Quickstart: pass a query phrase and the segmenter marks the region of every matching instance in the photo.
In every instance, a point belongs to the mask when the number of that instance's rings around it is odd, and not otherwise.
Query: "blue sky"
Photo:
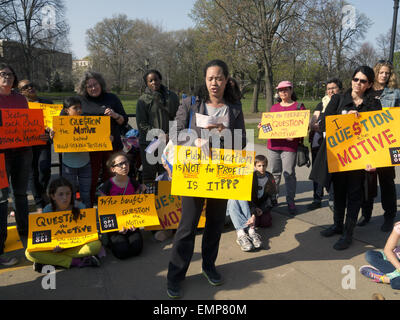
[[[189,16],[189,14],[196,0],[155,0],[151,1],[135,0],[98,0],[94,1],[80,0],[65,0],[67,11],[66,15],[71,29],[70,36],[71,47],[73,55],[78,58],[84,57],[87,53],[85,38],[87,29],[94,27],[96,23],[100,22],[105,18],[110,18],[114,14],[124,13],[131,19],[140,19],[147,20],[155,24],[162,26],[163,30],[170,31],[188,28],[195,25]],[[393,0],[348,0],[348,2],[361,12],[368,16],[374,22],[368,33],[365,40],[370,42],[376,46],[376,38],[379,34],[386,33],[392,25],[393,9]],[[400,11],[399,18],[398,22],[400,22]]]

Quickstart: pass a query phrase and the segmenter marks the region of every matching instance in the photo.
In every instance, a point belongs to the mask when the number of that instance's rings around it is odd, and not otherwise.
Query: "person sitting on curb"
[[[272,200],[276,193],[276,185],[272,174],[266,171],[268,164],[267,158],[263,155],[257,155],[255,158],[255,170],[253,175],[252,198],[250,202],[239,200],[228,200],[227,211],[237,232],[237,244],[241,247],[242,251],[248,252],[262,247],[262,243],[261,236],[256,232],[255,227],[270,227],[272,224],[272,219],[270,211],[272,207]]]

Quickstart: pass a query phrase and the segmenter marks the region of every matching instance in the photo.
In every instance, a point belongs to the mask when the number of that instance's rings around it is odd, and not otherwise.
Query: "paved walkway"
[[[236,235],[232,225],[227,225],[221,239],[220,251],[217,262],[218,268],[225,278],[225,285],[215,288],[210,286],[200,274],[201,264],[201,230],[197,236],[194,255],[184,285],[184,300],[229,300],[233,299],[256,300],[298,299],[335,300],[347,300],[370,299],[374,293],[380,293],[387,299],[400,299],[400,292],[394,291],[387,285],[373,283],[359,274],[358,268],[366,263],[364,256],[366,250],[383,247],[388,235],[379,230],[383,218],[380,203],[375,204],[373,218],[368,226],[355,228],[353,245],[347,250],[339,252],[331,248],[338,237],[324,238],[320,236],[319,232],[332,223],[332,214],[325,199],[323,208],[308,212],[305,206],[312,201],[312,183],[308,180],[309,168],[297,168],[298,188],[296,202],[299,212],[294,218],[288,215],[284,197],[279,198],[280,205],[273,210],[273,227],[260,230],[265,246],[261,251],[246,253],[241,251],[235,242]],[[43,290],[42,285],[43,275],[33,271],[31,264],[25,260],[23,250],[11,253],[23,262],[15,267],[0,269],[0,299],[129,299],[162,300],[167,299],[165,290],[167,267],[172,246],[171,241],[160,243],[153,240],[150,232],[145,232],[144,252],[138,257],[123,261],[118,260],[109,253],[99,268],[56,270],[56,290]],[[256,145],[257,153],[266,153],[265,147]],[[280,192],[284,193],[284,185]]]

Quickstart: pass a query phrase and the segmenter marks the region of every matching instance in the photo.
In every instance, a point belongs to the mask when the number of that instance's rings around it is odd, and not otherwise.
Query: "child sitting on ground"
[[[135,179],[129,177],[130,163],[127,155],[121,151],[111,155],[106,164],[113,175],[114,176],[99,187],[99,191],[102,196],[131,195],[144,192],[146,187],[144,185],[140,185]],[[126,259],[140,254],[143,248],[143,240],[141,230],[133,227],[129,229],[122,228],[121,230],[115,232],[111,232],[107,234],[109,245],[114,256],[120,259]]]
[[[371,265],[362,266],[360,269],[361,274],[375,281],[373,282],[390,284],[393,289],[400,290],[400,248],[399,244],[400,236],[400,222],[397,222],[394,226],[392,231],[386,243],[383,251],[370,250],[366,252],[365,258]]]
[[[53,251],[48,251],[28,252],[28,250],[25,251],[26,258],[34,263],[33,267],[35,271],[41,272],[43,265],[49,265],[60,266],[66,268],[75,267],[100,266],[99,256],[102,248],[100,240],[95,240],[80,246],[67,249],[60,248],[59,246],[56,246]],[[75,221],[80,217],[80,209],[84,209],[85,205],[80,202],[74,202],[72,185],[67,179],[60,177],[51,182],[49,186],[49,192],[50,203],[43,209],[43,213],[61,211],[71,211]]]
[[[267,158],[262,155],[257,155],[255,158],[255,170],[253,174],[252,193],[252,199],[250,202],[238,200],[228,200],[227,209],[237,233],[237,241],[236,241],[243,251],[249,251],[261,248],[262,244],[261,237],[255,230],[256,227],[270,227],[272,224],[272,219],[270,211],[273,205],[272,200],[276,196],[277,188],[272,174],[266,171],[268,163]]]

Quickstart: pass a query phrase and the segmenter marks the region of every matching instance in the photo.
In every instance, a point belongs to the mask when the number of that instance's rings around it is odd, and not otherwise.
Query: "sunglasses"
[[[368,81],[368,80],[356,78],[353,78],[352,81],[356,83],[359,82],[362,84],[366,84]]]
[[[115,164],[111,167],[116,167],[123,168],[124,166],[128,166],[129,164],[129,162],[128,161],[124,161],[117,164]]]
[[[379,60],[378,63],[381,64],[388,64],[392,66],[393,65],[391,61],[387,60]]]
[[[31,88],[35,88],[35,85],[31,83],[29,84],[27,84],[21,87],[20,89],[22,90],[26,90]]]

